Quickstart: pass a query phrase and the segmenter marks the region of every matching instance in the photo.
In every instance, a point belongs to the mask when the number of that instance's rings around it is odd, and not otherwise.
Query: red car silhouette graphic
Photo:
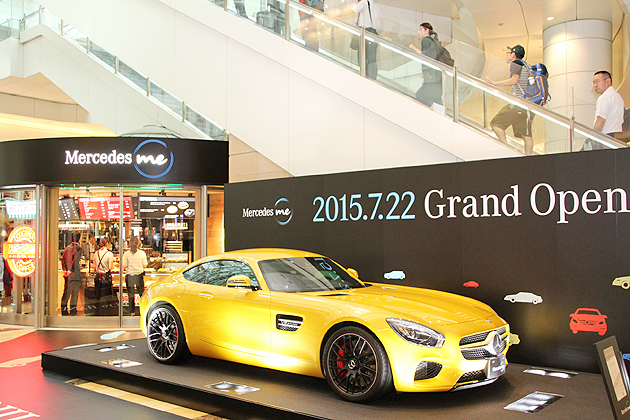
[[[580,308],[570,315],[571,319],[570,326],[571,331],[575,334],[579,331],[597,332],[598,334],[603,336],[607,330],[607,325],[605,320],[607,316],[600,313],[599,309],[589,308]]]

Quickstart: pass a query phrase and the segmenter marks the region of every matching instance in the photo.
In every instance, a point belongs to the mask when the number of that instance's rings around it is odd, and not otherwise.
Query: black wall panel
[[[303,249],[325,254],[347,267],[356,268],[364,281],[389,282],[448,291],[472,297],[488,303],[510,324],[521,343],[512,347],[508,355],[513,362],[568,369],[598,371],[594,343],[604,336],[616,335],[622,352],[630,352],[630,319],[627,307],[630,291],[611,284],[616,277],[630,275],[630,149],[590,152],[380,170],[264,181],[227,185],[225,196],[226,248],[275,247]],[[579,327],[575,334],[569,326],[572,313],[581,308],[597,309],[604,316],[597,319],[603,335]],[[508,302],[505,296],[527,291],[541,297],[543,303]],[[405,280],[386,280],[383,275],[394,270],[405,271]],[[478,287],[463,286],[470,281],[477,282]]]

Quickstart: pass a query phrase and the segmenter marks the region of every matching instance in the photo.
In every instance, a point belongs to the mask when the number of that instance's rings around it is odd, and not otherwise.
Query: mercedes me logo
[[[281,198],[277,200],[274,206],[274,215],[277,222],[281,225],[285,225],[289,223],[292,218],[293,214],[293,210],[288,199],[286,198]]]
[[[144,141],[137,146],[133,154],[133,161],[135,169],[143,176],[152,179],[161,177],[167,174],[172,168],[174,161],[173,152],[169,150],[167,145],[162,141],[154,139],[150,139]]]

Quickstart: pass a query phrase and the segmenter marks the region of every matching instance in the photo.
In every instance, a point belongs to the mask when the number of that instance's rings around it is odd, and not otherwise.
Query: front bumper
[[[469,325],[451,326],[445,334],[446,338],[444,346],[438,349],[413,345],[404,341],[404,346],[394,341],[396,348],[388,349],[394,382],[397,392],[434,392],[468,388],[492,383],[505,372],[506,364],[505,355],[509,347],[509,326],[497,316],[487,322],[486,330],[474,329]]]

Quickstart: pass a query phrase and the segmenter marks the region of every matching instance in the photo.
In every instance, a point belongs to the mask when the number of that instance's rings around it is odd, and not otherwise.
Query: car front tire
[[[388,357],[382,345],[376,337],[362,328],[349,325],[338,330],[331,335],[326,342],[322,358],[322,365],[327,382],[336,394],[347,401],[356,402],[368,402],[379,398],[390,392],[393,388],[393,381]]]
[[[186,342],[183,326],[179,316],[174,308],[168,305],[160,305],[150,313],[147,325],[147,343],[150,351],[154,358],[162,363],[169,364],[173,364],[178,362],[188,355],[188,348]]]

